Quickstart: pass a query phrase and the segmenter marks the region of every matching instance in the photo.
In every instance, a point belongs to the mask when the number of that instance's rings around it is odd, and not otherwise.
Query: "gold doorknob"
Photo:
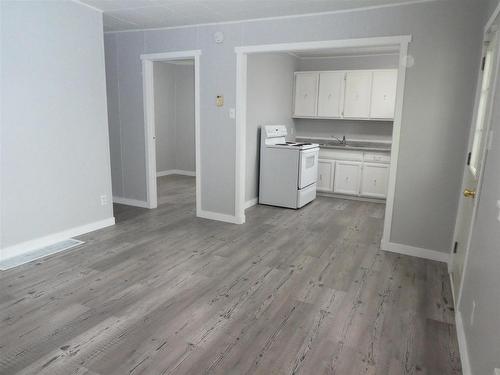
[[[476,194],[476,191],[474,190],[469,189],[465,189],[463,193],[464,196],[470,198],[475,198]]]

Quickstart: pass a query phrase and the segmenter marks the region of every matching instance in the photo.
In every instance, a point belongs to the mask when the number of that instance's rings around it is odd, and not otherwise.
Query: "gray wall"
[[[500,176],[499,172],[500,158],[500,82],[497,82],[492,123],[493,137],[492,146],[487,155],[480,198],[475,225],[473,230],[468,260],[464,273],[464,283],[461,302],[459,309],[462,315],[472,373],[476,375],[491,375],[495,367],[500,369],[500,233],[500,224],[498,220],[499,210],[496,205],[500,197]],[[477,303],[474,315],[474,324],[470,325],[473,300]]]
[[[481,24],[484,14],[480,4],[470,1],[443,0],[439,1],[344,13],[183,28],[106,34],[105,43],[118,62],[112,69],[119,69],[109,73],[120,81],[110,87],[119,89],[119,112],[109,117],[121,123],[122,165],[125,197],[144,200],[146,195],[141,66],[139,55],[145,53],[201,49],[201,154],[202,166],[201,187],[202,209],[233,215],[235,191],[235,120],[229,118],[227,109],[235,106],[235,79],[236,63],[235,46],[246,45],[413,34],[409,52],[415,58],[415,65],[408,70],[401,133],[401,143],[391,240],[398,243],[446,252],[450,250],[466,144],[471,117],[477,68],[480,60]],[[224,44],[216,44],[212,36],[217,30],[225,33]],[[225,94],[225,108],[217,108],[214,103],[217,94]]]
[[[175,65],[158,62],[153,63],[154,77],[154,95],[156,150],[156,168],[157,172],[176,169],[176,133],[175,110],[176,106],[175,93]]]
[[[398,68],[399,55],[395,54],[388,55],[356,56],[339,56],[328,58],[300,58],[298,64],[298,71],[331,70],[346,70],[353,69],[351,70],[364,69],[394,69]]]
[[[102,26],[102,15],[98,12],[73,2],[7,2],[1,1],[2,80],[1,159],[1,217],[2,221],[1,246],[6,247],[112,217],[110,165]],[[109,204],[101,207],[100,195],[107,195]]]
[[[158,172],[166,171],[175,169],[195,172],[195,125],[194,96],[194,65],[181,65],[173,63],[153,62],[154,72],[156,151],[156,163]]]
[[[258,197],[259,171],[259,158],[260,126],[268,124],[278,124],[287,125],[289,138],[293,138],[294,127],[292,117],[292,106],[294,71],[296,70],[297,58],[287,54],[256,54],[248,56],[247,112],[246,145],[246,186],[245,197],[246,201]]]
[[[176,68],[176,154],[176,169],[195,172],[195,98],[194,75],[194,65],[177,65]]]
[[[334,136],[341,138],[345,135],[348,140],[371,140],[388,142],[392,140],[393,123],[385,121],[367,121],[345,120],[327,120],[295,119],[296,137],[307,137],[330,138]]]

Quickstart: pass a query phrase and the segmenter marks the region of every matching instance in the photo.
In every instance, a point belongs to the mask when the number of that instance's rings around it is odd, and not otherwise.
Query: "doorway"
[[[470,135],[467,158],[462,184],[463,193],[461,197],[455,228],[454,242],[450,272],[452,283],[452,288],[455,298],[455,305],[459,306],[463,282],[463,271],[466,265],[476,210],[480,195],[482,174],[488,150],[488,141],[490,134],[491,115],[493,108],[493,94],[495,90],[500,62],[499,56],[500,42],[499,32],[493,27],[486,35],[484,42],[483,54],[476,98],[476,104],[474,113],[473,124]]]
[[[195,159],[194,88],[194,62],[192,58],[183,60],[161,61],[153,61],[154,86],[155,137],[156,159],[157,194],[158,204],[171,203],[189,203],[195,200]]]
[[[201,179],[199,133],[200,135],[199,80],[199,61],[200,51],[181,51],[166,53],[141,55],[143,67],[143,82],[144,102],[147,185],[147,203],[149,208],[156,208],[159,204],[172,203],[186,203],[195,200],[197,217],[199,216],[201,205],[200,183]]]
[[[396,176],[403,103],[403,99],[408,47],[412,36],[395,36],[393,37],[385,37],[339,40],[268,45],[244,46],[234,48],[237,55],[237,86],[236,151],[237,166],[235,186],[236,185],[235,203],[237,216],[241,222],[245,222],[245,210],[251,203],[246,195],[247,183],[247,132],[248,68],[248,59],[250,55],[269,53],[286,53],[294,55],[298,51],[303,53],[327,51],[331,53],[336,50],[347,49],[354,51],[366,49],[378,49],[382,51],[387,48],[397,53],[398,57],[397,79],[395,105],[392,132],[392,139],[391,160],[389,168],[387,195],[385,211],[384,228],[382,240],[382,250],[395,251],[391,246],[390,239],[396,181]]]

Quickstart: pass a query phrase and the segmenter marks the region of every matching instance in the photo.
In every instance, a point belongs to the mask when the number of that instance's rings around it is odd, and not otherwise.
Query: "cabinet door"
[[[294,116],[299,116],[309,117],[316,116],[317,110],[318,72],[309,72],[305,73],[301,72],[295,74],[295,84],[294,107]]]
[[[370,110],[371,89],[372,81],[372,71],[350,71],[346,73],[345,86],[345,93],[343,117],[348,118],[369,118]]]
[[[390,119],[394,118],[395,103],[396,97],[397,75],[397,70],[391,70],[389,71],[373,71],[373,77],[370,116],[371,118]]]
[[[389,164],[365,163],[362,170],[361,189],[361,195],[369,197],[382,198],[386,198],[387,192],[389,169]]]
[[[334,163],[336,162],[329,160],[318,160],[318,168],[317,191],[324,191],[333,192],[333,185]]]
[[[343,97],[343,89],[345,73],[343,72],[320,72],[319,75],[318,114],[319,117],[341,117]]]
[[[335,193],[339,193],[353,195],[359,195],[360,176],[361,166],[361,162],[340,161],[336,161],[335,166],[334,191]]]

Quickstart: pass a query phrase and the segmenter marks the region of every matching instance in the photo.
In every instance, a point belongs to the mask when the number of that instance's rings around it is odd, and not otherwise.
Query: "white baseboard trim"
[[[455,313],[455,322],[460,355],[461,359],[462,369],[462,375],[472,375],[469,358],[468,353],[467,343],[464,329],[462,317],[460,311],[456,310]]]
[[[196,176],[196,172],[194,171],[180,170],[178,169],[174,169],[172,170],[158,171],[157,173],[157,177],[160,177],[164,176],[177,174],[178,175],[192,176]]]
[[[437,251],[395,243],[382,241],[381,245],[381,249],[386,251],[408,255],[416,257],[423,258],[446,263],[449,263],[449,254]]]
[[[46,236],[24,242],[4,248],[0,250],[0,260],[4,260],[10,258],[24,254],[33,250],[48,246],[64,240],[84,234],[116,224],[114,216],[106,219],[94,222],[69,229]]]
[[[223,214],[210,211],[202,210],[198,210],[197,212],[197,216],[202,218],[231,223],[236,224],[241,224],[245,223],[245,218],[232,215]]]
[[[139,200],[132,199],[113,196],[113,201],[114,203],[126,205],[139,207],[144,208],[150,208],[148,202]]]
[[[378,198],[373,198],[357,196],[352,196],[344,194],[340,194],[323,191],[317,191],[317,196],[322,196],[326,197],[342,199],[349,200],[365,202],[376,203],[386,204],[386,199]]]
[[[252,199],[251,199],[245,202],[245,209],[247,209],[253,206],[257,205],[258,201],[258,198],[254,198]]]

